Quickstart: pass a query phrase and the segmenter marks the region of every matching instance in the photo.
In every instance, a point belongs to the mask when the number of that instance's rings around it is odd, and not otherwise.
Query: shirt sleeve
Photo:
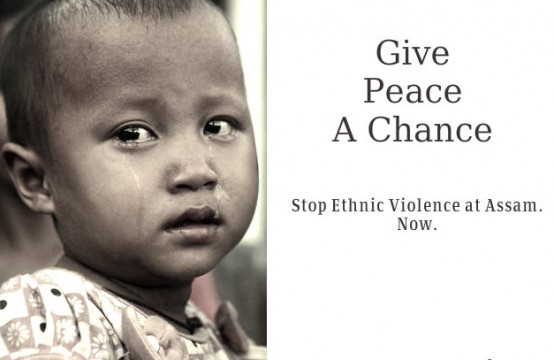
[[[55,280],[45,271],[33,274],[17,276],[4,283],[0,289],[0,360],[31,359],[97,359],[108,360],[120,358],[115,350],[116,346],[109,330],[110,325],[102,321],[102,313],[88,301],[86,284],[80,276],[62,273],[62,280],[58,275]]]

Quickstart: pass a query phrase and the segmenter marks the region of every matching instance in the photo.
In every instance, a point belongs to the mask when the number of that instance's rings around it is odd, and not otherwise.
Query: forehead
[[[128,84],[150,86],[157,84],[163,85],[164,80],[194,71],[196,80],[202,75],[220,78],[225,81],[242,83],[242,71],[236,42],[227,22],[219,12],[207,6],[195,6],[187,13],[164,19],[132,18],[114,15],[98,20],[73,21],[65,26],[64,32],[55,39],[55,61],[64,95],[75,97],[74,100],[94,98],[102,94],[102,89]],[[183,81],[193,81],[188,75]],[[207,74],[202,74],[204,68]]]

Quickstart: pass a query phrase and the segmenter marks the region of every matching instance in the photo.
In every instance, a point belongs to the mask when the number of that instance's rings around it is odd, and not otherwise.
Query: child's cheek
[[[233,151],[222,151],[216,159],[217,163],[216,170],[219,176],[219,185],[216,189],[216,195],[219,203],[224,206],[231,206],[234,213],[238,213],[247,212],[256,197],[258,187],[257,162],[255,149],[253,144],[245,142],[233,149]]]
[[[123,179],[120,179],[122,184],[125,184],[125,188],[122,193],[129,202],[125,201],[130,208],[128,209],[129,213],[135,215],[132,217],[135,221],[133,228],[136,229],[136,236],[138,239],[143,232],[142,226],[143,227],[145,223],[144,219],[146,211],[146,196],[145,191],[146,183],[144,179],[145,173],[139,171],[139,167],[135,164],[134,159],[130,156],[124,156],[121,166],[121,174],[127,178]]]
[[[215,196],[217,204],[217,216],[220,216],[221,208],[223,203],[228,202],[232,199],[231,198],[225,189],[221,184],[222,183],[218,183],[215,188]]]

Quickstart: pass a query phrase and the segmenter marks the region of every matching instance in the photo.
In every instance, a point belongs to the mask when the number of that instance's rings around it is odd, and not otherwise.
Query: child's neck
[[[32,272],[44,267],[53,265],[61,255],[61,245],[58,239],[53,222],[50,216],[35,213],[26,207],[13,188],[0,185],[0,281],[4,281],[8,278],[16,274]]]
[[[137,305],[144,310],[151,313],[164,316],[171,321],[182,330],[187,330],[189,325],[184,310],[190,296],[192,281],[179,287],[148,287],[131,284],[114,279],[98,273],[94,270],[69,257],[65,254],[60,260],[56,266],[74,271],[79,273],[89,280],[96,283],[107,290]]]

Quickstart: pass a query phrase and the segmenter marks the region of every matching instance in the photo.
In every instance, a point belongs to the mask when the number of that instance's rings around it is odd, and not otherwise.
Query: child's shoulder
[[[5,282],[0,288],[0,359],[34,358],[46,355],[82,359],[94,358],[101,359],[118,359],[124,355],[124,350],[113,328],[95,302],[101,300],[95,287],[79,274],[64,269],[50,268],[35,273],[16,276]]]

